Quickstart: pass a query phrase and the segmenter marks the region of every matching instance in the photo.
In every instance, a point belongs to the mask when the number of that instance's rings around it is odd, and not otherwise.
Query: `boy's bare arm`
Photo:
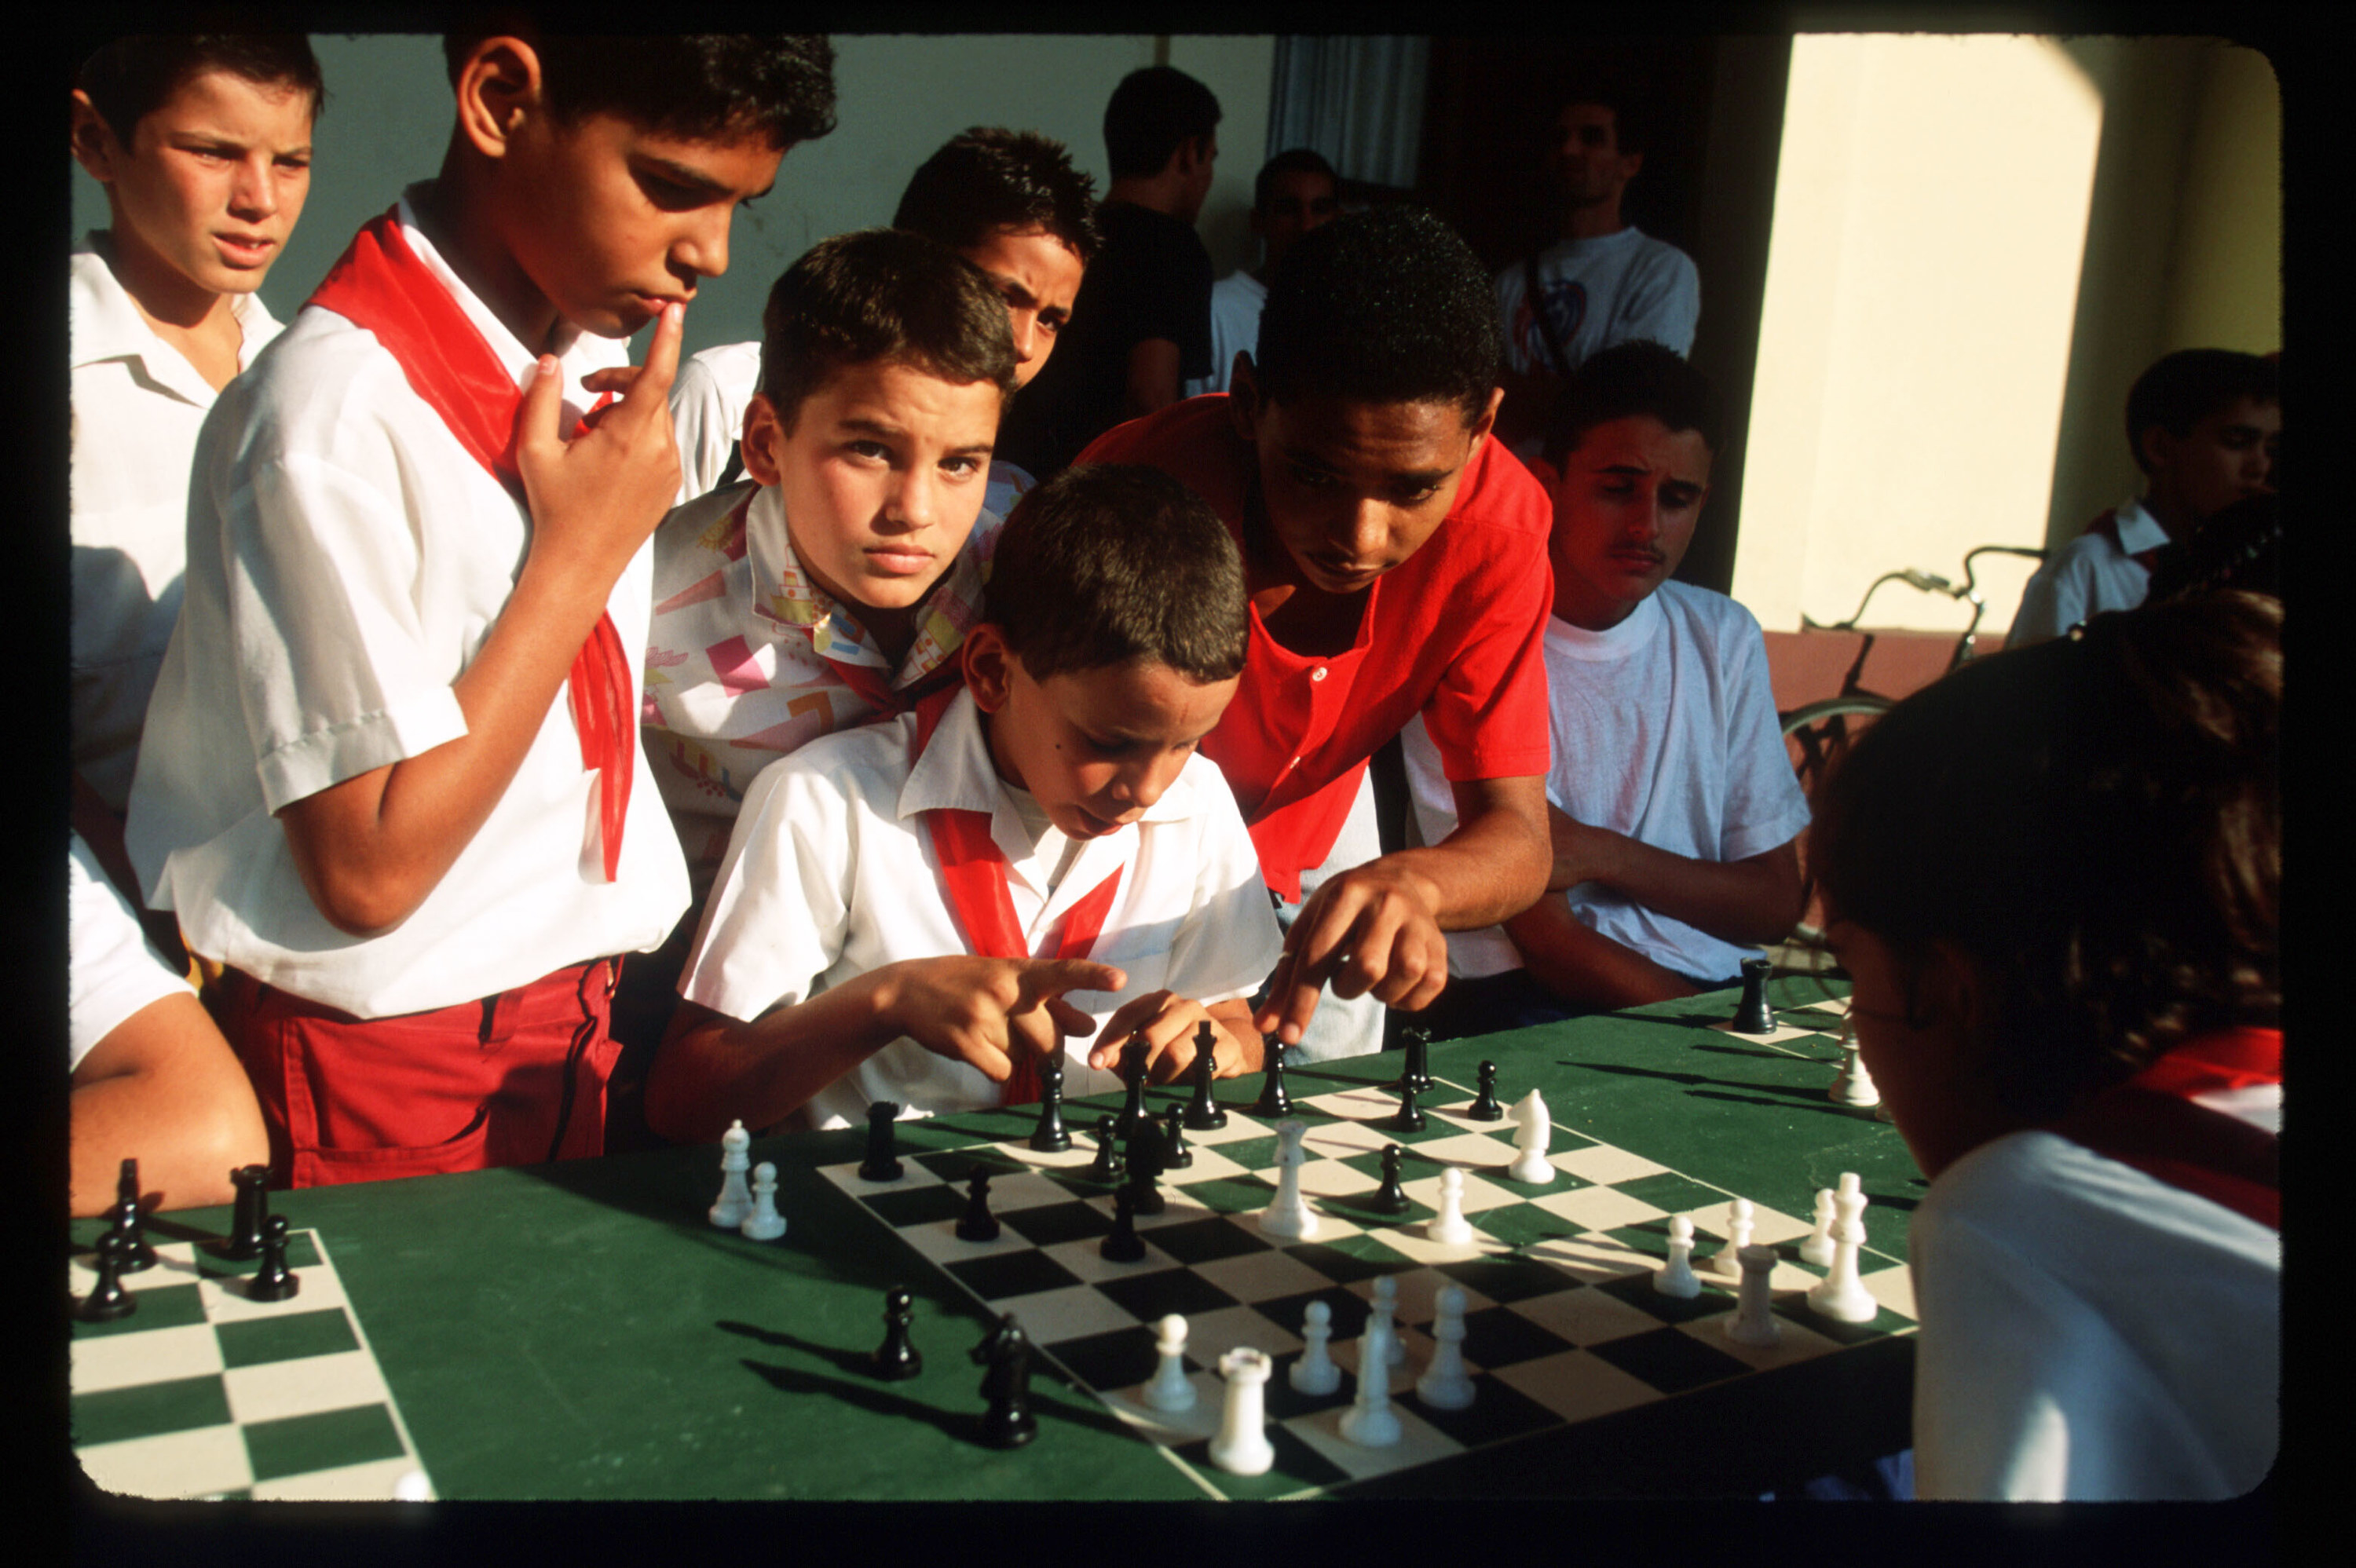
[[[1170,339],[1148,338],[1131,346],[1125,381],[1124,415],[1128,418],[1141,417],[1178,400],[1182,390],[1180,346]]]
[[[1529,909],[1505,922],[1505,930],[1521,954],[1531,975],[1557,997],[1569,1003],[1588,1008],[1615,1009],[1697,994],[1698,988],[1681,976],[1579,921],[1561,892],[1549,891]]]
[[[667,399],[677,361],[683,311],[674,304],[663,312],[642,370],[589,432],[568,443],[560,432],[561,372],[546,358],[524,395],[518,417],[518,459],[533,518],[530,546],[515,589],[475,656],[453,687],[468,732],[425,752],[341,782],[279,811],[306,891],[327,921],[350,935],[367,936],[399,924],[423,901],[482,826],[519,767],[618,578],[668,509],[680,480]]]
[[[1786,937],[1803,912],[1804,891],[1795,840],[1756,856],[1724,863],[1698,860],[1654,847],[1616,832],[1581,823],[1549,805],[1548,818],[1553,854],[1547,891],[1558,891],[1588,880],[1603,885],[1654,911],[1683,922],[1727,942],[1756,946]]]
[[[173,1210],[227,1203],[234,1195],[228,1173],[241,1165],[267,1163],[269,1157],[265,1127],[246,1072],[200,1002],[188,993],[162,996],[114,1027],[83,1059],[72,1075],[70,1097],[70,1213],[79,1216],[101,1215],[113,1201],[122,1158],[137,1157],[144,1188],[161,1194],[160,1207]]]

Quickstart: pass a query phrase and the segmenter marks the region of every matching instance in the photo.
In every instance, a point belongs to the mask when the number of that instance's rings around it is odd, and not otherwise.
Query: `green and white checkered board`
[[[307,1229],[291,1233],[288,1262],[300,1281],[297,1294],[284,1302],[257,1302],[244,1296],[244,1283],[258,1265],[223,1261],[191,1242],[155,1243],[156,1266],[122,1277],[137,1304],[134,1313],[110,1323],[73,1323],[70,1379],[72,1442],[87,1475],[104,1491],[152,1498],[250,1498],[259,1499],[427,1499],[434,1495],[382,1373],[322,1242]],[[70,1259],[68,1284],[78,1300],[94,1288],[93,1256],[85,1251]]]
[[[1701,1272],[1703,1295],[1685,1301],[1654,1290],[1674,1215],[1693,1221],[1697,1266],[1722,1246],[1731,1194],[1629,1151],[1556,1126],[1548,1147],[1557,1179],[1534,1186],[1511,1179],[1514,1123],[1469,1120],[1470,1090],[1443,1083],[1425,1096],[1423,1133],[1389,1130],[1397,1094],[1370,1087],[1295,1099],[1295,1115],[1308,1124],[1301,1183],[1320,1220],[1313,1238],[1279,1242],[1259,1234],[1255,1217],[1276,1194],[1275,1128],[1229,1106],[1226,1128],[1186,1132],[1194,1162],[1162,1178],[1166,1211],[1136,1221],[1148,1257],[1131,1264],[1105,1261],[1098,1243],[1113,1227],[1110,1189],[1087,1179],[1094,1137],[1078,1127],[1073,1150],[1041,1155],[1019,1141],[905,1156],[900,1180],[871,1184],[849,1163],[820,1171],[995,1313],[1012,1311],[1033,1341],[1218,1498],[1312,1493],[1912,1331],[1914,1310],[1906,1265],[1866,1243],[1859,1271],[1882,1311],[1857,1326],[1817,1317],[1804,1297],[1824,1273],[1796,1258],[1811,1222],[1754,1203],[1752,1240],[1783,1254],[1771,1277],[1781,1342],[1761,1349],[1727,1339],[1738,1275]],[[1405,1361],[1389,1371],[1403,1440],[1385,1448],[1358,1447],[1338,1434],[1351,1403],[1372,1280],[1395,1277]],[[1213,1469],[1206,1456],[1225,1397],[1215,1362],[1237,1345],[1261,1349],[1278,1362],[1264,1392],[1275,1471],[1248,1479]],[[1424,1407],[1412,1385],[1431,1354],[1436,1291],[1452,1280],[1467,1293],[1465,1355],[1477,1388],[1472,1406],[1456,1412]],[[1184,1316],[1194,1409],[1174,1415],[1148,1408],[1141,1389],[1157,1369],[1153,1324],[1171,1312]],[[1329,1397],[1301,1395],[1287,1379],[1311,1300],[1328,1302],[1343,1386]],[[1471,1243],[1444,1245],[1424,1236],[1446,1166],[1462,1169]],[[968,1174],[987,1165],[1000,1239],[978,1244],[956,1237]],[[1364,1206],[1379,1183],[1382,1147],[1400,1143],[1410,1214],[1384,1216]],[[1184,1102],[1179,1091],[1154,1091],[1150,1110]]]

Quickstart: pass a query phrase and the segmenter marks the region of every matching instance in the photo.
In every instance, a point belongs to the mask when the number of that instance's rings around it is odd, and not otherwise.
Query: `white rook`
[[[1215,1465],[1229,1473],[1247,1476],[1263,1474],[1273,1466],[1274,1450],[1264,1431],[1264,1386],[1272,1372],[1270,1358],[1258,1349],[1244,1347],[1232,1349],[1220,1359],[1218,1369],[1226,1384],[1220,1429],[1210,1444],[1209,1456]]]

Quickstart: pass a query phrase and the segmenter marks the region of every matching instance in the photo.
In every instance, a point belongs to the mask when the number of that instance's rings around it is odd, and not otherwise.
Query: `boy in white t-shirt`
[[[1436,1038],[1451,1038],[1682,996],[1733,981],[1742,960],[1789,931],[1802,906],[1796,841],[1809,816],[1780,735],[1758,623],[1726,595],[1667,580],[1683,559],[1706,499],[1719,423],[1706,379],[1667,347],[1635,341],[1596,354],[1567,392],[1549,439],[1546,478],[1556,507],[1549,547],[1556,596],[1545,639],[1554,760],[1548,784],[1554,856],[1547,891],[1532,908],[1498,928],[1449,934],[1451,984],[1426,1015]],[[1434,842],[1454,827],[1449,786],[1419,720],[1402,741],[1421,834]]]
[[[1198,1027],[1209,1022],[1220,1074],[1258,1071],[1261,1057],[1248,1003],[1282,951],[1251,839],[1223,777],[1196,750],[1237,689],[1248,639],[1241,556],[1215,513],[1171,477],[1141,467],[1102,465],[1068,471],[1028,495],[1002,531],[983,619],[963,645],[967,688],[931,698],[916,711],[814,741],[763,773],[748,796],[680,988],[686,1001],[655,1061],[646,1093],[649,1123],[667,1138],[709,1142],[734,1120],[766,1128],[802,1110],[817,1126],[854,1125],[880,1100],[921,1115],[1037,1099],[1040,1061],[1054,1053],[1075,1096],[1115,1088],[1120,1047],[1141,1039],[1152,1079],[1168,1083],[1194,1061]]]

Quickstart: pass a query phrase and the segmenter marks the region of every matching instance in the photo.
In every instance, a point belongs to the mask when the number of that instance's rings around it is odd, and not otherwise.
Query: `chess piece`
[[[125,1274],[140,1272],[156,1265],[159,1257],[144,1234],[144,1218],[136,1158],[125,1157],[120,1162],[116,1201],[112,1210],[115,1231],[123,1236],[126,1245],[121,1269]]]
[[[1533,1184],[1546,1184],[1555,1179],[1556,1170],[1546,1157],[1551,1133],[1550,1116],[1540,1094],[1534,1088],[1515,1106],[1513,1115],[1517,1125],[1514,1145],[1520,1154],[1508,1168],[1508,1175],[1515,1180]]]
[[[1116,1120],[1115,1134],[1124,1140],[1130,1139],[1148,1115],[1142,1101],[1147,1076],[1146,1060],[1151,1049],[1151,1043],[1141,1037],[1133,1037],[1119,1049],[1119,1072],[1125,1086],[1124,1102]]]
[[[980,1392],[990,1404],[982,1421],[982,1441],[991,1447],[1013,1448],[1028,1444],[1036,1435],[1036,1423],[1029,1405],[1029,1382],[1032,1345],[1010,1311],[1002,1316],[998,1326],[970,1352],[971,1360],[987,1368]]]
[[[283,1216],[273,1215],[266,1221],[262,1264],[257,1273],[249,1279],[245,1295],[252,1300],[275,1302],[288,1299],[298,1294],[300,1279],[287,1266],[286,1257],[289,1243],[288,1222]]]
[[[1750,1244],[1754,1226],[1754,1207],[1748,1198],[1735,1197],[1729,1204],[1727,1224],[1727,1243],[1700,1266],[1714,1274],[1731,1276],[1739,1275],[1740,1249]]]
[[[1834,1103],[1855,1108],[1870,1108],[1881,1104],[1881,1097],[1862,1060],[1860,1045],[1852,1036],[1842,1040],[1843,1057],[1841,1066],[1826,1094]]]
[[[990,1171],[977,1164],[970,1173],[968,1185],[968,1204],[953,1232],[958,1239],[971,1243],[986,1243],[997,1240],[1001,1232],[1001,1223],[991,1211],[989,1202]]]
[[[1211,1024],[1205,1019],[1198,1028],[1195,1042],[1195,1055],[1190,1069],[1194,1094],[1184,1112],[1185,1125],[1195,1130],[1213,1130],[1226,1125],[1226,1114],[1213,1098],[1213,1084],[1215,1077],[1215,1036]]]
[[[1388,1384],[1390,1327],[1378,1314],[1371,1317],[1360,1344],[1359,1366],[1354,1406],[1341,1416],[1338,1432],[1346,1441],[1366,1447],[1386,1446],[1398,1442],[1403,1432],[1395,1412],[1391,1410]]]
[[[1161,1318],[1156,1326],[1156,1349],[1160,1359],[1156,1375],[1143,1391],[1143,1402],[1152,1409],[1174,1413],[1192,1409],[1196,1403],[1196,1391],[1185,1373],[1183,1353],[1187,1336],[1187,1324],[1184,1317],[1173,1313]]]
[[[1060,1047],[1042,1057],[1038,1064],[1041,1096],[1038,1121],[1029,1141],[1029,1147],[1037,1152],[1062,1152],[1073,1147],[1063,1115],[1065,1058]]]
[[[1402,1178],[1403,1149],[1397,1144],[1387,1144],[1381,1153],[1381,1184],[1366,1206],[1379,1212],[1397,1214],[1407,1213],[1412,1207],[1412,1201],[1404,1190]]]
[[[1134,1212],[1141,1216],[1159,1215],[1166,1211],[1166,1201],[1156,1182],[1162,1170],[1164,1137],[1159,1124],[1151,1116],[1141,1115],[1136,1129],[1128,1136],[1124,1151],[1127,1187],[1131,1195]]]
[[[1411,1087],[1418,1094],[1429,1092],[1435,1083],[1429,1068],[1430,1029],[1421,1025],[1403,1025],[1400,1031],[1404,1051],[1403,1069],[1400,1078],[1387,1086],[1394,1090]]]
[[[1767,999],[1767,983],[1772,969],[1772,961],[1762,957],[1743,960],[1740,965],[1742,989],[1737,1008],[1729,1025],[1730,1030],[1749,1034],[1771,1034],[1776,1028]]]
[[[230,1236],[212,1249],[222,1258],[238,1261],[251,1261],[261,1257],[267,1208],[267,1167],[250,1164],[232,1170],[230,1177],[235,1192]]]
[[[111,1230],[101,1234],[96,1243],[97,1258],[94,1266],[97,1280],[90,1295],[76,1305],[73,1315],[80,1321],[93,1323],[114,1321],[135,1311],[135,1297],[120,1284],[127,1245],[118,1232]]]
[[[1229,1350],[1217,1364],[1226,1385],[1220,1428],[1209,1445],[1209,1457],[1219,1468],[1237,1475],[1260,1475],[1273,1466],[1274,1450],[1265,1433],[1264,1388],[1273,1366],[1267,1353],[1246,1346]]]
[[[1464,1289],[1451,1283],[1439,1290],[1433,1334],[1436,1349],[1428,1366],[1414,1386],[1420,1402],[1432,1408],[1451,1410],[1467,1408],[1474,1400],[1474,1385],[1463,1359],[1462,1345],[1466,1333],[1464,1319],[1467,1299]]]
[[[721,1139],[723,1186],[717,1199],[708,1211],[709,1222],[717,1227],[733,1230],[741,1227],[752,1211],[752,1198],[745,1177],[750,1166],[748,1148],[751,1137],[740,1119],[734,1120]]]
[[[1879,1314],[1879,1303],[1862,1285],[1859,1270],[1859,1253],[1866,1236],[1862,1217],[1867,1200],[1859,1186],[1846,1173],[1837,1195],[1836,1253],[1826,1278],[1806,1292],[1807,1306],[1817,1314],[1839,1322],[1866,1324]]]
[[[1163,1170],[1191,1168],[1194,1159],[1194,1151],[1184,1138],[1183,1112],[1179,1106],[1172,1105],[1164,1112],[1162,1147],[1160,1154]]]
[[[1682,1214],[1671,1218],[1669,1228],[1669,1248],[1666,1265],[1654,1274],[1654,1288],[1657,1293],[1677,1298],[1690,1299],[1699,1296],[1702,1284],[1691,1267],[1690,1257],[1694,1244],[1694,1228],[1690,1219]]]
[[[1146,1248],[1137,1233],[1134,1189],[1124,1185],[1114,1192],[1115,1225],[1099,1243],[1099,1253],[1106,1260],[1119,1263],[1141,1262],[1146,1256]]]
[[[1762,1245],[1749,1245],[1742,1248],[1738,1258],[1742,1274],[1736,1312],[1725,1324],[1726,1338],[1737,1343],[1759,1347],[1772,1347],[1779,1341],[1780,1330],[1772,1310],[1771,1273],[1778,1259],[1773,1248]]]
[[[1305,1158],[1301,1144],[1307,1128],[1303,1122],[1288,1118],[1276,1125],[1280,1144],[1276,1157],[1279,1174],[1278,1193],[1271,1205],[1258,1217],[1261,1233],[1280,1240],[1305,1240],[1314,1237],[1320,1227],[1319,1217],[1308,1204],[1301,1187],[1301,1169]]]
[[[1398,1331],[1397,1317],[1398,1284],[1396,1276],[1386,1275],[1376,1276],[1371,1285],[1373,1316],[1380,1320],[1385,1331],[1387,1364],[1397,1366],[1403,1364],[1406,1358],[1405,1347]]]
[[[1416,1104],[1418,1092],[1411,1083],[1399,1087],[1400,1101],[1398,1111],[1384,1125],[1390,1129],[1404,1133],[1420,1132],[1426,1128],[1426,1119]]]
[[[786,1233],[787,1223],[776,1208],[777,1174],[775,1165],[765,1161],[754,1168],[752,1186],[753,1201],[749,1211],[740,1225],[741,1233],[750,1239],[760,1241],[775,1240]]]
[[[888,1328],[884,1339],[870,1358],[873,1372],[884,1381],[902,1381],[920,1375],[923,1359],[912,1343],[913,1295],[905,1285],[895,1285],[886,1293],[884,1317]]]
[[[1836,1251],[1833,1231],[1836,1220],[1836,1205],[1834,1189],[1817,1189],[1815,1200],[1813,1231],[1809,1237],[1799,1245],[1797,1253],[1802,1261],[1822,1267],[1828,1267],[1834,1261]]]
[[[1497,1068],[1493,1061],[1483,1061],[1479,1064],[1477,1081],[1478,1092],[1474,1100],[1464,1114],[1468,1119],[1487,1122],[1504,1119],[1505,1112],[1497,1098],[1495,1085]]]
[[[1323,1300],[1312,1300],[1305,1308],[1303,1332],[1304,1350],[1289,1370],[1289,1382],[1296,1392],[1313,1396],[1330,1395],[1339,1390],[1341,1371],[1330,1355],[1330,1343],[1333,1334],[1331,1307]]]
[[[1253,1115],[1265,1120],[1277,1120],[1290,1115],[1292,1108],[1284,1080],[1284,1059],[1286,1048],[1281,1040],[1272,1035],[1264,1038],[1264,1079],[1260,1093],[1253,1108]]]
[[[1098,1116],[1094,1134],[1097,1149],[1096,1157],[1086,1174],[1090,1180],[1108,1184],[1119,1182],[1125,1171],[1119,1140],[1115,1135],[1116,1118],[1110,1112]]]
[[[869,1132],[866,1157],[858,1172],[862,1179],[872,1182],[884,1182],[900,1179],[905,1170],[895,1153],[895,1122],[901,1108],[899,1104],[885,1100],[870,1104],[867,1111]]]
[[[1443,1169],[1440,1178],[1440,1198],[1437,1214],[1426,1226],[1427,1238],[1434,1242],[1450,1245],[1462,1245],[1471,1243],[1474,1233],[1463,1213],[1463,1172],[1459,1168],[1450,1167]]]

